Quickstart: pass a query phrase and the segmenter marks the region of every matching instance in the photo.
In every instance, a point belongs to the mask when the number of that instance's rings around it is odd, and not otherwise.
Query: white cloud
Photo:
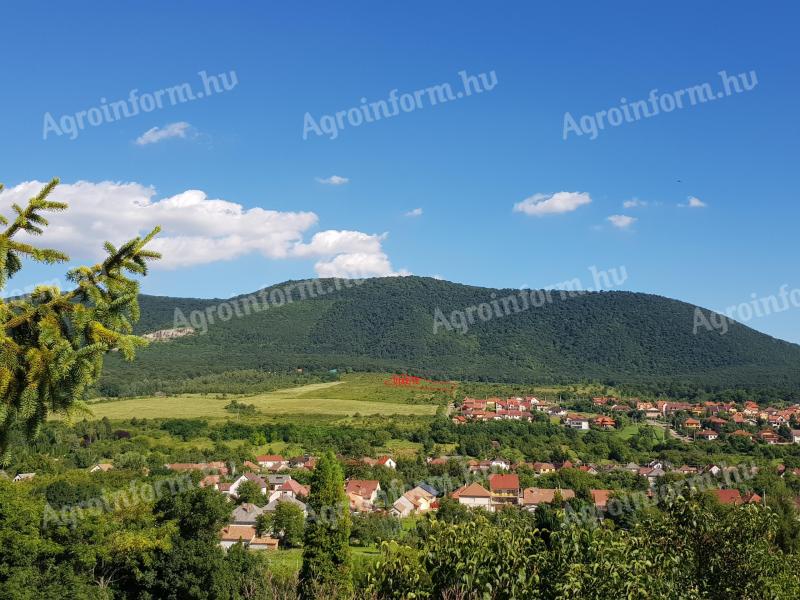
[[[136,139],[135,143],[141,146],[156,143],[168,139],[177,137],[185,139],[192,131],[190,123],[184,122],[177,122],[166,125],[162,128],[158,127],[154,127],[147,131]]]
[[[319,258],[317,274],[328,273],[337,265],[353,268],[358,261],[369,276],[397,275],[381,246],[386,235],[372,235],[356,231],[319,231],[306,244],[303,239],[310,229],[318,224],[318,216],[312,212],[282,212],[255,207],[247,209],[240,204],[220,199],[210,199],[201,190],[188,190],[170,197],[156,200],[156,189],[138,183],[92,182],[79,181],[73,184],[60,184],[51,195],[52,199],[67,202],[70,208],[64,213],[49,215],[50,224],[37,242],[66,251],[74,260],[97,260],[103,256],[102,244],[106,239],[117,245],[150,230],[157,224],[162,226],[162,231],[151,246],[164,254],[164,258],[154,263],[154,268],[171,269],[234,259],[255,253],[271,259]],[[24,204],[42,188],[41,182],[31,180],[0,192],[0,214],[8,214],[12,203]]]
[[[699,208],[703,208],[707,206],[707,204],[698,198],[690,195],[687,199],[687,203],[677,205],[680,207]]]
[[[327,178],[321,178],[317,177],[316,181],[323,184],[337,186],[346,184],[349,182],[349,178],[343,177],[337,175],[333,175]]]
[[[591,199],[588,193],[562,191],[551,195],[538,193],[514,205],[513,212],[521,212],[528,215],[535,216],[541,216],[571,212],[583,205],[591,203]]]
[[[625,215],[613,215],[606,218],[610,221],[613,226],[620,229],[626,229],[632,225],[637,219],[637,218]]]
[[[423,213],[423,209],[421,208],[416,208],[414,209],[409,211],[404,214],[404,216],[409,217],[418,217],[422,215]]]
[[[634,199],[623,202],[623,207],[627,209],[641,207],[645,207],[649,204],[645,201],[642,201],[638,199],[634,198]]]
[[[406,276],[412,274],[406,270],[394,271],[387,256],[383,252],[375,254],[361,253],[340,254],[328,260],[317,261],[314,268],[320,277],[360,278],[380,276]]]

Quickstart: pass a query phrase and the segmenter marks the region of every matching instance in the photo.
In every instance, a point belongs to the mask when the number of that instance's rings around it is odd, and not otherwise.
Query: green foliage
[[[320,596],[332,598],[349,598],[352,594],[352,584],[351,559],[349,546],[350,522],[349,507],[344,491],[344,478],[340,465],[331,451],[321,456],[315,468],[308,500],[309,518],[305,533],[304,541],[303,562],[300,574],[300,596],[305,600],[311,600]]]
[[[143,340],[133,334],[133,324],[139,317],[138,282],[128,275],[146,275],[147,261],[159,258],[159,254],[144,248],[158,232],[157,228],[146,236],[129,241],[118,248],[107,242],[104,247],[108,255],[102,262],[92,266],[72,269],[67,276],[77,287],[66,293],[54,286],[39,286],[28,296],[0,301],[0,460],[8,462],[9,432],[16,422],[22,423],[29,438],[35,435],[50,412],[70,412],[80,407],[85,391],[100,375],[104,355],[110,350],[117,349],[124,358],[131,360],[137,347],[144,345]],[[54,179],[24,208],[16,204],[12,207],[18,216],[11,222],[0,215],[0,223],[8,226],[0,234],[0,291],[22,267],[22,260],[26,258],[45,263],[65,262],[69,258],[58,250],[40,248],[15,238],[19,234],[39,235],[48,224],[42,213],[66,210],[67,204],[47,200],[59,180]]]
[[[624,292],[589,293],[572,297],[554,292],[551,303],[485,322],[478,321],[464,334],[441,327],[433,334],[433,317],[438,307],[445,314],[489,301],[493,292],[497,297],[518,294],[520,290],[494,290],[417,277],[369,279],[360,285],[336,290],[329,279],[318,280],[322,288],[330,287],[332,292],[211,325],[205,335],[188,336],[166,344],[152,344],[136,363],[109,362],[106,377],[116,383],[142,380],[163,369],[168,372],[163,378],[194,377],[206,372],[227,372],[243,369],[286,371],[299,366],[316,372],[342,366],[364,371],[409,372],[430,378],[546,384],[595,382],[615,387],[625,394],[679,397],[731,396],[776,397],[781,393],[798,400],[800,349],[733,322],[725,335],[702,328],[695,335],[692,331],[695,306],[653,295]],[[191,300],[143,296],[140,300],[149,324],[172,328],[175,310]],[[190,301],[204,303],[201,309],[212,308],[217,301]]]
[[[260,533],[268,533],[280,540],[282,548],[293,548],[302,546],[305,529],[305,515],[300,507],[290,502],[280,500],[274,513],[264,513],[258,517],[257,528]]]
[[[264,506],[267,502],[267,498],[262,492],[260,486],[255,482],[248,480],[240,484],[237,491],[237,501],[239,504],[246,503],[254,504],[258,506]]]
[[[380,544],[385,541],[396,539],[399,536],[401,529],[400,521],[393,516],[381,513],[364,513],[353,516],[350,538],[351,544],[362,546],[369,546]]]

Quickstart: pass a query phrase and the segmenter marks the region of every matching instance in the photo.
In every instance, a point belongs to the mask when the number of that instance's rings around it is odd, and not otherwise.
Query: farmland
[[[421,395],[413,390],[395,389],[383,385],[384,376],[374,375],[356,375],[337,382],[312,384],[253,395],[235,396],[238,402],[254,405],[257,417],[268,417],[292,415],[321,415],[339,417],[349,417],[361,415],[433,416],[437,406],[428,395]],[[229,395],[209,394],[186,394],[173,396],[150,396],[111,401],[100,400],[89,404],[93,419],[105,418],[113,420],[129,419],[132,415],[141,418],[195,418],[218,419],[237,418],[236,413],[225,408],[233,397]]]

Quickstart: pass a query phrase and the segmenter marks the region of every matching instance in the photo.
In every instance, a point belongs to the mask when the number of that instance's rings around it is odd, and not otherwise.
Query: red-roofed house
[[[523,491],[522,506],[534,508],[541,504],[552,504],[558,493],[563,501],[567,501],[575,497],[575,492],[571,489],[555,489],[533,488],[527,488]]]
[[[376,501],[380,490],[380,483],[376,480],[362,480],[352,479],[347,482],[345,491],[350,501],[351,509],[361,512],[372,510],[374,502]]]
[[[492,502],[497,505],[506,504],[517,504],[519,500],[520,488],[519,477],[515,474],[493,474],[488,477],[489,483],[489,487],[492,494]]]
[[[739,491],[735,489],[716,489],[711,491],[712,495],[714,495],[720,504],[729,505],[739,505],[743,504],[743,500]]]
[[[614,490],[610,490],[592,489],[590,491],[595,507],[598,509],[604,510],[607,507],[608,501],[613,491]]]
[[[482,508],[491,511],[493,510],[492,501],[492,494],[478,483],[473,483],[461,487],[452,493],[451,497],[456,500],[461,504],[471,508]]]

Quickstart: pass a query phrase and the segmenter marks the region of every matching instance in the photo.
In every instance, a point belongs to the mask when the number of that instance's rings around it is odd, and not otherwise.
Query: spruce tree
[[[304,541],[303,562],[300,574],[300,597],[304,600],[310,600],[322,597],[339,599],[352,598],[353,589],[350,550],[349,546],[350,524],[349,506],[344,490],[344,478],[342,470],[333,453],[329,451],[319,459],[312,478],[310,495],[308,500],[309,512],[309,522],[306,527]]]
[[[158,253],[145,249],[146,244],[160,231],[157,227],[145,237],[132,240],[117,248],[107,241],[104,246],[108,256],[96,265],[73,268],[66,276],[76,287],[66,293],[56,286],[38,285],[30,295],[0,300],[0,463],[9,462],[9,437],[12,429],[19,423],[31,439],[51,412],[69,414],[85,407],[82,402],[86,389],[99,378],[105,352],[118,349],[127,360],[133,359],[136,347],[144,345],[144,340],[132,334],[132,324],[139,318],[138,297],[139,283],[128,275],[146,275],[148,260],[160,258]],[[24,258],[50,264],[68,261],[67,255],[57,250],[40,248],[18,239],[19,234],[40,235],[48,223],[41,213],[65,211],[68,205],[47,199],[59,181],[53,178],[24,208],[16,204],[12,207],[17,216],[10,221],[0,214],[0,226],[7,226],[0,234],[0,292],[4,289],[9,279],[21,270]]]

